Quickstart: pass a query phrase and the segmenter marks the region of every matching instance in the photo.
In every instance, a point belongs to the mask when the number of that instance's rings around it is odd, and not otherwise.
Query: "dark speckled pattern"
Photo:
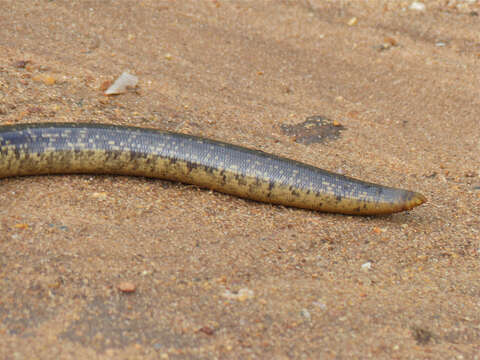
[[[44,124],[9,125],[0,127],[0,177],[47,174],[87,173],[118,174],[153,177],[193,184],[242,197],[260,201],[336,213],[366,215],[391,213],[410,209],[425,202],[423,195],[413,192],[369,183],[339,175],[298,162],[266,153],[224,143],[192,136],[149,129],[99,124],[48,123]]]

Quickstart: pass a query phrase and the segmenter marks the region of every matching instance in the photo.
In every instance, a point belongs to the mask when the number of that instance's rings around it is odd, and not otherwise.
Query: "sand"
[[[411,9],[408,1],[119,1],[2,1],[0,19],[0,124],[58,121],[93,122],[142,126],[200,135],[274,153],[365,180],[422,192],[429,202],[407,213],[369,218],[326,214],[258,203],[171,182],[141,178],[85,175],[13,178],[0,180],[0,359],[227,359],[348,359],[352,358],[417,359],[478,359],[480,351],[480,117],[480,40],[479,4],[471,1],[426,1],[424,10]],[[324,140],[305,142],[285,130],[314,116],[328,119],[342,131]],[[123,94],[106,98],[102,91],[125,70],[139,77],[139,86]]]

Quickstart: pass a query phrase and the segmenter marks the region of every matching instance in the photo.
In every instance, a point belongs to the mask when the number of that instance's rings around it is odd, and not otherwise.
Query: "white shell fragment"
[[[421,11],[425,11],[426,7],[424,3],[415,1],[414,2],[413,1],[409,7],[410,10]]]
[[[115,81],[105,92],[104,94],[107,95],[121,94],[126,92],[127,91],[127,87],[134,87],[137,85],[138,81],[138,77],[132,75],[127,72],[123,72]]]

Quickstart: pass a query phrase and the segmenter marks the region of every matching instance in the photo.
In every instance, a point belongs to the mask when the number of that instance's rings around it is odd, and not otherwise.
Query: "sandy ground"
[[[186,359],[242,358],[309,359],[385,358],[392,359],[479,359],[480,347],[480,116],[480,34],[479,4],[471,1],[427,1],[425,11],[409,9],[408,1],[156,1],[90,1],[2,0],[0,19],[0,124],[55,121],[98,122],[144,126],[201,135],[278,154],[366,180],[423,192],[430,202],[408,213],[367,218],[325,214],[257,203],[170,182],[139,178],[100,176],[48,176],[0,180],[0,359],[133,359],[137,358]],[[304,142],[284,129],[303,122],[310,116],[323,116],[343,127],[340,133],[323,142]],[[138,89],[116,97],[102,96],[102,87],[125,71],[140,77]],[[137,287],[133,294],[119,291],[122,281]]]

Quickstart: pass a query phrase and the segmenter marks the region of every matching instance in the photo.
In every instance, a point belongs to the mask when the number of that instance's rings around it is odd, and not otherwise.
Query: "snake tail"
[[[360,215],[388,214],[411,209],[425,202],[426,198],[417,192],[369,183],[331,172],[309,165],[263,152],[208,139],[182,134],[142,128],[101,124],[67,123],[39,123],[0,126],[0,178],[16,176],[51,174],[109,174],[151,177],[191,184],[244,198],[258,201],[326,212]]]

